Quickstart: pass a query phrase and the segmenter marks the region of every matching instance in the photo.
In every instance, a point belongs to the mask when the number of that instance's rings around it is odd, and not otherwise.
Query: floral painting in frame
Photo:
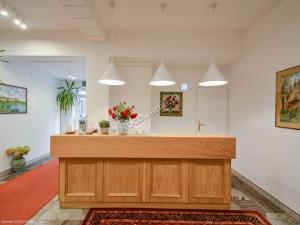
[[[26,88],[0,83],[0,114],[14,114],[27,113],[27,90]]]
[[[160,105],[161,109],[160,112],[160,116],[182,116],[183,95],[183,93],[181,92],[160,92]]]
[[[276,127],[279,127],[295,129],[300,129],[300,66],[290,68],[276,73],[276,116],[275,123]]]

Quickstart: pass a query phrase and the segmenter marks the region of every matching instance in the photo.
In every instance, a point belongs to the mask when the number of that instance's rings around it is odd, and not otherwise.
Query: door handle
[[[198,121],[198,131],[202,130],[201,129],[201,125],[202,126],[206,125],[200,122],[202,121]]]

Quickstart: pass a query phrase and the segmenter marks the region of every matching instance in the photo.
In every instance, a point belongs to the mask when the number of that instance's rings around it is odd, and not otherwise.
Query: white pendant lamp
[[[150,83],[150,85],[157,86],[170,86],[175,84],[175,83],[172,78],[164,63],[162,62],[161,62]]]
[[[99,83],[109,85],[124,85],[125,83],[122,79],[116,66],[114,62],[112,60],[108,66],[104,73],[99,81]]]
[[[213,62],[212,62],[209,67],[207,71],[201,81],[200,83],[199,81],[199,86],[217,86],[224,85],[228,83],[225,79],[223,75],[217,67],[215,63]]]
[[[113,23],[112,30],[112,50],[111,56],[112,54],[112,59],[110,63],[107,68],[98,82],[101,84],[110,85],[124,85],[125,83],[125,82],[122,78],[114,62],[113,63],[114,44],[114,8],[116,4],[117,3],[113,0],[110,0],[109,3],[112,10],[112,25]]]
[[[158,68],[149,84],[155,86],[170,86],[175,84],[175,82],[172,78],[172,77],[164,63],[163,60],[162,60]],[[166,3],[161,1],[160,6],[162,13],[162,24],[164,24],[164,11],[166,7]]]
[[[219,86],[224,85],[228,83],[214,62],[212,62],[209,67],[202,79],[199,83],[199,86]],[[218,4],[215,2],[211,4],[210,3],[211,10],[212,8],[213,17],[214,19],[214,16],[215,10]]]

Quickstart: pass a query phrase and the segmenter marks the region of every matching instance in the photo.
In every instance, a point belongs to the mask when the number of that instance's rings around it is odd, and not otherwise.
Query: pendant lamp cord
[[[112,11],[112,27],[111,42],[112,42],[111,45],[111,60],[109,61],[113,62],[114,60],[114,43],[115,39],[114,28],[115,23],[114,18],[114,9],[116,5],[116,2],[114,0],[110,0],[109,3],[110,6]]]
[[[161,29],[164,30],[165,26],[165,11],[167,4],[165,1],[162,1],[159,6],[160,6],[161,10]],[[164,53],[162,49],[161,56],[161,62],[165,61],[164,60]],[[163,32],[162,33],[163,35]],[[164,38],[163,39],[164,41]]]
[[[213,30],[215,27],[215,12],[218,5],[218,3],[216,2],[214,2],[210,4],[210,8],[212,9],[211,22],[211,26]],[[213,44],[211,55],[211,61],[214,61],[215,57],[215,48]]]

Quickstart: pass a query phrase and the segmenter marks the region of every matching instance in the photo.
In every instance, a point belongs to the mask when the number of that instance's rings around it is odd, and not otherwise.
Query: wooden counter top
[[[184,135],[162,134],[138,135],[127,135],[123,136],[115,135],[102,135],[98,134],[88,135],[56,135],[51,137],[51,157],[74,158],[147,158],[200,159],[234,159],[236,156],[236,141],[235,137],[225,136],[188,134]]]

